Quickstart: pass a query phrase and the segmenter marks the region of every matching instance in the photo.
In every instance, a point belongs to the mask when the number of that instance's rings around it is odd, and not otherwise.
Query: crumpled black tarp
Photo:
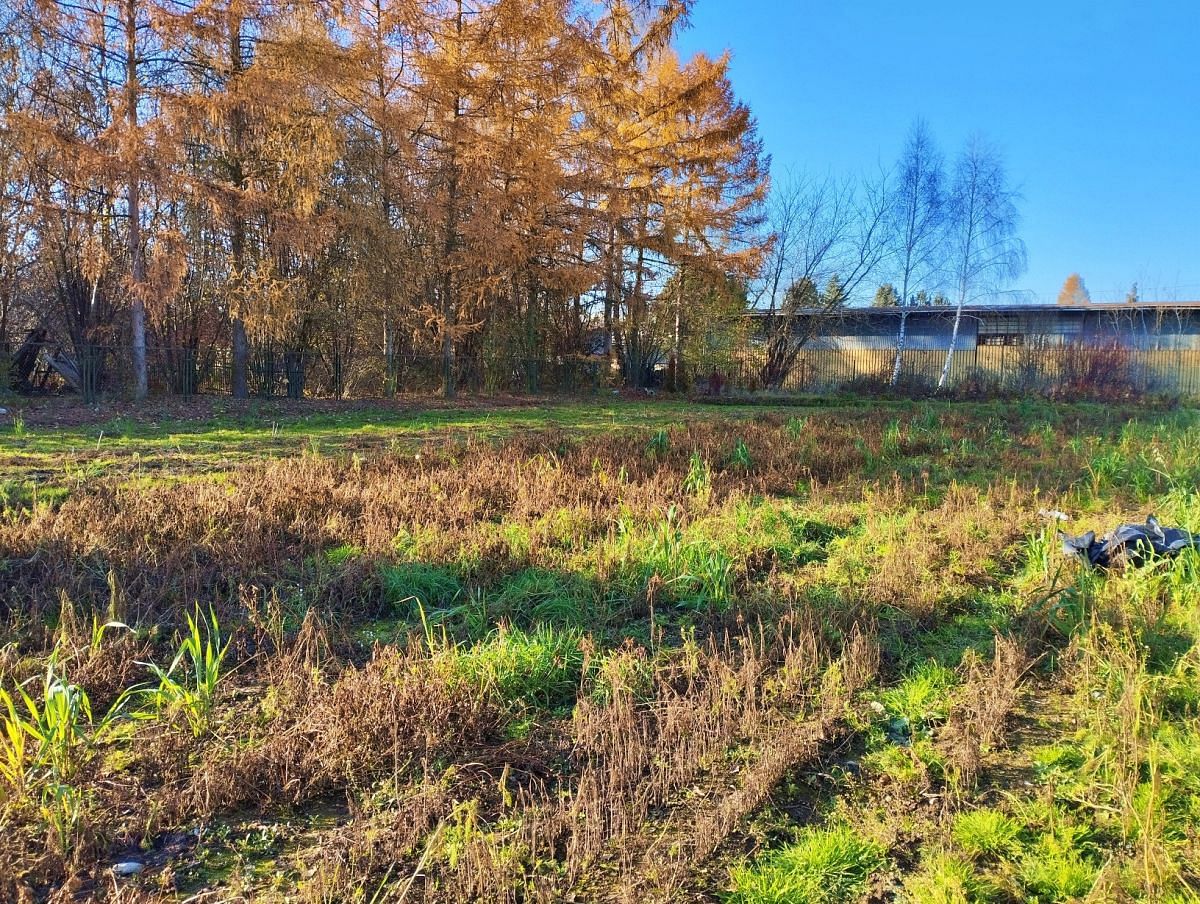
[[[1139,566],[1153,556],[1172,556],[1187,548],[1200,548],[1200,538],[1181,528],[1163,528],[1154,516],[1150,515],[1143,524],[1126,523],[1120,525],[1108,534],[1097,539],[1094,530],[1075,537],[1059,532],[1065,554],[1078,556],[1093,567],[1102,568],[1130,564]]]

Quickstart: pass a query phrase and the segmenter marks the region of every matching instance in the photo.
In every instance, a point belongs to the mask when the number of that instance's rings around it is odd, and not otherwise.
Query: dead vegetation
[[[965,793],[973,789],[978,780],[984,753],[993,746],[1003,743],[1006,720],[1016,707],[1021,680],[1030,666],[1030,658],[1018,638],[997,636],[991,663],[984,663],[974,651],[969,652],[963,667],[965,674],[963,681],[951,698],[949,719],[936,738],[945,755],[949,773],[956,790]]]
[[[8,510],[0,521],[0,596],[10,639],[0,650],[0,685],[12,702],[0,748],[0,899],[180,900],[217,889],[227,900],[712,900],[736,882],[745,901],[754,873],[728,871],[759,847],[798,837],[788,800],[811,793],[810,819],[863,821],[860,862],[920,871],[901,849],[935,840],[976,804],[1032,673],[1044,688],[1067,679],[1046,671],[1048,659],[1090,663],[1061,614],[1083,596],[1056,601],[1054,630],[1043,624],[1053,556],[1035,511],[1048,501],[1101,486],[1095,448],[1067,441],[1080,422],[963,416],[953,410],[764,416],[751,422],[623,432],[581,440],[553,431],[439,449],[331,458],[313,454],[238,469],[219,479],[159,484],[94,480],[59,502]],[[1103,486],[1119,499],[1156,474],[1189,474],[1188,439],[1157,443],[1153,475],[1128,456]],[[1173,619],[1173,589],[1133,593],[1111,622],[1127,633]],[[1113,718],[1126,734],[1123,794],[1137,807],[1142,710],[1114,697]],[[111,870],[122,857],[141,858],[145,874],[119,879]],[[262,838],[233,834],[245,819],[262,826]],[[1111,430],[1105,414],[1084,429]],[[1128,682],[1146,669],[1134,658]]]

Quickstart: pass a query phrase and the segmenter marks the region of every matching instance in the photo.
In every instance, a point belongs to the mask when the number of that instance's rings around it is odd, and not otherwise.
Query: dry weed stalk
[[[1016,638],[997,635],[992,661],[985,665],[975,656],[970,654],[964,659],[965,681],[953,696],[948,720],[938,734],[937,743],[945,753],[950,772],[960,793],[975,787],[979,778],[984,750],[993,746],[1002,740],[1005,721],[1017,703],[1020,683],[1031,663],[1027,650]]]

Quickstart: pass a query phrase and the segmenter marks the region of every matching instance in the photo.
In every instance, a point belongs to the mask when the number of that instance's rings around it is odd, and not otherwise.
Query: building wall
[[[1100,343],[1116,341],[1129,347],[1151,350],[1191,350],[1200,349],[1200,312],[1189,310],[1185,311],[1111,312],[1090,312],[1085,322],[1084,335],[1085,341]]]
[[[1027,311],[964,311],[957,344],[961,350],[993,346],[1034,345],[1055,347],[1074,342],[1103,344],[1115,341],[1131,348],[1150,350],[1200,350],[1200,311],[1099,311],[1092,309],[1034,310]],[[807,347],[814,349],[869,350],[895,348],[899,318],[894,312],[864,311],[829,322],[825,332],[809,341]],[[954,310],[917,309],[908,315],[906,347],[915,350],[948,350],[953,329]]]
[[[847,350],[892,349],[896,347],[899,318],[893,315],[867,314],[860,318],[848,318],[831,322],[827,333],[813,338],[808,345],[815,349],[840,349]],[[913,313],[907,318],[905,347],[917,350],[945,350],[949,348],[953,327],[953,312],[939,311],[935,314]],[[960,325],[957,348],[975,348],[979,319],[964,315]]]

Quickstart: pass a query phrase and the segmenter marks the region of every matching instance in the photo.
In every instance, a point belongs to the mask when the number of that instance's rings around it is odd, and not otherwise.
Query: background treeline
[[[0,60],[0,186],[0,344],[12,358],[31,337],[54,349],[66,372],[90,362],[108,385],[123,383],[139,397],[159,383],[192,385],[222,368],[235,395],[247,395],[256,360],[321,361],[329,393],[346,393],[368,358],[391,389],[411,356],[436,358],[449,393],[482,361],[526,357],[550,360],[598,352],[632,384],[736,308],[769,243],[762,221],[767,167],[749,110],[732,95],[725,59],[678,59],[671,46],[688,13],[688,0],[348,0],[344,2],[241,0],[20,0],[6,9]]]
[[[341,396],[440,384],[444,390],[537,384],[537,367],[639,386],[663,378],[671,389],[721,367],[752,367],[762,388],[782,388],[821,319],[855,303],[966,303],[995,293],[1022,268],[1015,200],[996,150],[974,138],[948,167],[923,123],[916,123],[897,163],[865,178],[780,178],[768,196],[768,165],[749,110],[733,95],[726,58],[681,60],[672,48],[691,0],[300,0],[18,0],[4,11],[0,64],[0,365],[18,387],[53,369],[87,394],[101,386],[144,396],[152,386],[188,392],[202,385],[245,395],[278,387]],[[905,337],[902,316],[895,355],[897,378]]]

